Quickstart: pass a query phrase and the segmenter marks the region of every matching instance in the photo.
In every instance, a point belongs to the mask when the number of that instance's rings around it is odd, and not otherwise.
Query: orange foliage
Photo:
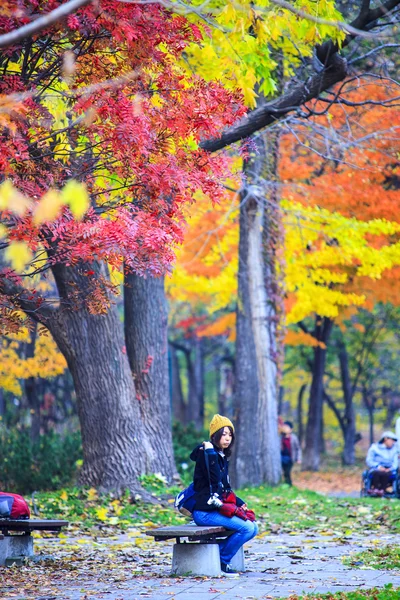
[[[197,329],[197,335],[200,337],[211,337],[219,335],[224,335],[228,334],[228,340],[233,342],[236,338],[236,312],[231,312],[218,318],[212,323],[208,325],[203,326]]]
[[[326,345],[322,342],[318,340],[310,334],[306,333],[302,331],[298,331],[288,330],[286,334],[284,340],[284,344],[292,346],[305,345],[313,347],[317,347],[318,346],[322,348],[326,348]]]
[[[296,129],[296,137],[290,134],[282,136],[280,155],[280,176],[284,184],[282,196],[292,201],[321,207],[363,221],[369,221],[373,219],[400,220],[400,108],[394,102],[392,107],[388,101],[398,95],[398,89],[386,81],[381,82],[360,80],[349,84],[349,92],[345,94],[345,99],[353,103],[362,103],[371,99],[375,102],[384,102],[386,106],[367,104],[355,107],[340,104],[331,106],[328,113],[308,119],[311,125],[307,124]],[[371,308],[377,302],[390,302],[396,305],[400,304],[400,269],[397,267],[385,270],[380,280],[367,277],[356,277],[340,288],[344,291],[366,296],[365,308]],[[389,242],[386,236],[370,236],[369,243],[377,249]],[[316,102],[313,107],[316,112],[326,110],[326,103]],[[320,139],[316,133],[323,132]],[[294,300],[289,298],[288,305]]]

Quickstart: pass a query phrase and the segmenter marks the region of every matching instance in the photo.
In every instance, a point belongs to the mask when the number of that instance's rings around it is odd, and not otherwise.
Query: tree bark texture
[[[237,437],[238,441],[235,458],[235,485],[258,485],[264,482],[274,485],[279,482],[281,473],[277,404],[277,376],[274,302],[268,295],[267,288],[274,269],[266,261],[267,256],[264,250],[265,229],[271,225],[266,218],[265,205],[271,194],[264,183],[270,181],[276,168],[276,139],[272,134],[268,144],[264,135],[254,140],[257,150],[245,164],[245,174],[247,181],[241,196],[239,259],[236,361],[236,395],[235,402],[237,421]]]
[[[141,277],[133,273],[126,273],[125,278],[124,300],[126,349],[135,384],[136,394],[144,435],[147,441],[145,472],[160,473],[171,481],[176,471],[173,452],[171,424],[171,407],[169,381],[167,326],[168,322],[167,307],[164,286],[164,278]]]
[[[307,426],[306,425],[305,446],[303,460],[303,470],[319,471],[320,462],[321,424],[322,417],[323,399],[323,379],[325,371],[326,357],[326,347],[316,346],[313,351],[314,355],[313,361],[312,378],[310,393]],[[326,346],[329,338],[332,327],[332,321],[326,317],[322,318],[317,316],[314,337]]]
[[[71,310],[68,300],[72,297],[77,305],[76,290],[83,294],[88,293],[88,277],[83,274],[84,267],[66,267],[61,265],[52,268],[61,300],[61,308],[46,322],[60,350],[66,358],[75,385],[78,413],[81,427],[84,462],[81,474],[81,483],[105,491],[114,490],[118,493],[127,488],[135,492],[140,489],[138,478],[145,473],[155,440],[149,442],[143,431],[139,401],[136,396],[134,383],[126,354],[124,338],[117,307],[112,304],[104,314],[91,314],[83,301]],[[108,274],[102,264],[91,263],[90,268],[99,277],[107,278]]]

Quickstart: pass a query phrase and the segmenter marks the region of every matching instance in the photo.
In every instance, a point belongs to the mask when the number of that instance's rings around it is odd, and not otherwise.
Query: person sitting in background
[[[293,432],[293,424],[289,421],[285,421],[281,429],[281,463],[285,481],[288,485],[292,486],[291,472],[294,462],[301,463],[301,449],[299,441],[297,437]]]
[[[392,484],[395,479],[398,466],[398,452],[396,435],[390,431],[385,431],[378,443],[373,443],[369,449],[367,454],[366,463],[370,470],[369,472],[371,479],[371,486],[370,493],[373,495],[384,495],[386,489]]]

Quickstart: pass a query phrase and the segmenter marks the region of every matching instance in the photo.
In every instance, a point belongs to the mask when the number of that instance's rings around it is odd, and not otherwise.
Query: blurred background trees
[[[359,13],[347,3],[325,2],[319,12],[311,1],[303,4],[308,17],[272,4],[254,9],[247,3],[210,6],[209,24],[189,9],[182,17],[158,7],[125,6],[112,1],[98,14],[90,3],[65,21],[4,50],[0,58],[4,74],[0,99],[4,174],[16,187],[2,187],[1,273],[2,333],[0,384],[1,448],[10,466],[0,471],[1,484],[51,487],[75,476],[85,459],[80,481],[100,487],[125,487],[140,491],[140,476],[158,471],[171,482],[176,472],[185,473],[189,445],[202,440],[208,420],[216,410],[235,419],[238,428],[233,473],[237,485],[279,482],[280,472],[277,415],[292,420],[305,448],[303,469],[319,470],[324,453],[332,453],[351,466],[383,428],[392,427],[400,405],[396,366],[399,343],[400,212],[399,61],[392,32],[398,21],[398,2],[389,1],[384,8],[365,1]],[[3,10],[3,34],[22,25],[8,5]],[[51,188],[67,186],[71,176],[87,185],[58,194]],[[25,479],[17,479],[18,454],[28,456]],[[338,19],[366,32],[365,36],[332,23]],[[232,125],[247,110],[243,133]],[[137,34],[141,27],[158,33],[155,39]],[[245,140],[213,155],[208,153],[240,139]],[[127,23],[126,40],[117,24]]]

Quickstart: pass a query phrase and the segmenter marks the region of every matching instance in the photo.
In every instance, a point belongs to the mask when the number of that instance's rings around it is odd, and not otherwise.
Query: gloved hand
[[[252,523],[253,522],[257,519],[256,518],[254,511],[250,509],[249,509],[245,510],[245,511],[248,521],[249,519]]]
[[[236,516],[246,521],[248,520],[247,515],[247,511],[244,510],[240,507],[236,507],[235,516]]]

